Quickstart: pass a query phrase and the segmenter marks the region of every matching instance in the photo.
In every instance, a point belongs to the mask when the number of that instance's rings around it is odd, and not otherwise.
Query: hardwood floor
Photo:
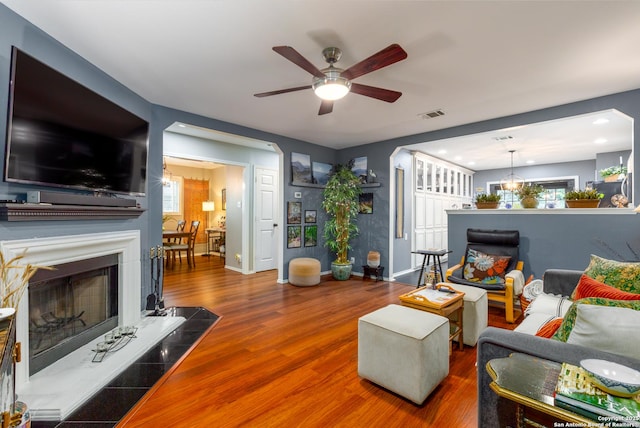
[[[450,373],[420,407],[357,376],[357,321],[360,316],[391,303],[399,303],[397,296],[414,289],[412,285],[356,279],[343,282],[325,280],[317,287],[299,287],[276,283],[276,272],[272,271],[247,276],[224,269],[218,257],[198,257],[196,269],[189,269],[185,263],[166,273],[164,294],[166,306],[203,306],[223,317],[167,377],[163,378],[132,410],[118,427],[161,426],[196,427],[476,427],[476,406],[475,347],[465,347],[464,351],[454,350],[450,358]],[[490,324],[509,328],[499,310],[490,308]]]

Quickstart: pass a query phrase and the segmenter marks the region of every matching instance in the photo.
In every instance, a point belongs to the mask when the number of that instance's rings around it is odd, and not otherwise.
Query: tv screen
[[[13,46],[5,166],[5,181],[10,182],[50,186],[104,193],[145,195],[147,158],[148,122],[126,110]]]

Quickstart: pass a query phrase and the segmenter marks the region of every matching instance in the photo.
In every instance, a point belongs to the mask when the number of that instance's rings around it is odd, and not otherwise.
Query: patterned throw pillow
[[[469,249],[466,258],[464,269],[464,278],[468,281],[486,284],[504,284],[505,280],[506,270],[512,257],[485,254],[477,250]]]
[[[575,301],[568,310],[561,325],[551,339],[553,339],[566,342],[575,323],[577,312],[577,306],[580,304],[587,304],[605,306],[628,308],[640,311],[640,300],[616,300],[598,297],[589,297]]]
[[[577,300],[588,297],[599,297],[617,300],[640,300],[640,294],[626,292],[602,283],[583,274],[578,284],[571,295],[571,300]]]
[[[605,259],[595,255],[591,255],[590,263],[584,274],[600,282],[624,291],[634,293],[640,293],[640,263],[634,262],[622,262]]]

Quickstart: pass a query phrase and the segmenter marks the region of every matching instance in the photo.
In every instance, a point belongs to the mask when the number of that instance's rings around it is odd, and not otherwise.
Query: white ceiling
[[[172,0],[1,0],[6,5],[152,103],[170,107],[334,148],[342,148],[495,118],[609,94],[640,88],[640,1],[388,1]],[[274,45],[290,45],[320,69],[325,66],[321,54],[323,48],[336,45],[344,52],[339,67],[346,68],[393,43],[398,43],[408,52],[408,59],[354,80],[360,83],[403,92],[402,98],[392,104],[353,94],[335,103],[333,113],[318,117],[319,99],[309,90],[262,98],[253,97],[254,93],[311,84],[311,75],[271,50]],[[421,119],[420,114],[441,108],[446,115],[433,119]],[[537,144],[527,146],[534,155]]]

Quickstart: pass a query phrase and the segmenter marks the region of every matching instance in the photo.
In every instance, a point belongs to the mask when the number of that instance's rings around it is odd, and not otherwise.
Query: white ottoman
[[[449,323],[447,318],[423,311],[399,305],[392,304],[361,317],[358,322],[358,375],[363,377],[418,404],[422,404],[429,394],[449,374]]]
[[[464,297],[463,320],[463,344],[470,346],[475,346],[482,331],[488,327],[488,304],[487,291],[482,288],[458,284],[447,283],[447,285],[461,292],[465,293]]]

